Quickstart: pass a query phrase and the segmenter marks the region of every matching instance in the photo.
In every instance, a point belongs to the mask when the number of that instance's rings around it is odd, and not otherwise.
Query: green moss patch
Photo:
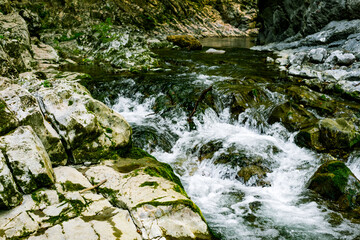
[[[153,187],[155,190],[159,185],[157,182],[153,181],[148,181],[143,183],[138,187],[147,187],[145,186]]]
[[[63,191],[79,191],[85,189],[85,187],[80,184],[75,183],[71,183],[73,182],[67,180],[66,182],[62,183],[61,184]]]

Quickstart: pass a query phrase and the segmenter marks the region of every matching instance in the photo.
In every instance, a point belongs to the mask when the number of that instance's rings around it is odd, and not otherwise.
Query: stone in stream
[[[360,182],[346,165],[342,161],[332,160],[334,161],[329,161],[320,166],[318,169],[310,179],[308,184],[308,188],[316,192],[320,195],[325,199],[335,201],[339,204],[341,209],[352,209],[356,208],[360,206]]]
[[[211,54],[225,54],[225,50],[219,50],[212,48],[211,48],[207,50],[206,53]]]
[[[22,200],[22,194],[18,191],[17,187],[10,170],[8,166],[7,165],[6,160],[4,156],[0,150],[0,210],[8,209],[16,206],[20,204]]]
[[[352,122],[346,120],[342,118],[332,119],[327,118],[319,121],[318,125],[307,128],[302,130],[296,135],[295,140],[296,143],[301,146],[305,146],[313,149],[322,151],[326,149],[326,150],[330,151],[335,150],[347,151],[356,145],[360,142],[360,133],[356,129]]]
[[[169,35],[168,37],[167,35],[167,40],[182,48],[186,48],[189,50],[200,50],[202,49],[202,45],[199,40],[197,40],[194,36],[190,35]]]
[[[254,165],[250,165],[250,166],[243,167],[237,174],[237,178],[245,184],[249,186],[268,186],[271,184],[268,182],[264,181],[264,179],[269,171],[268,169],[258,166]]]
[[[59,135],[53,128],[44,118],[38,103],[35,97],[31,95],[29,91],[18,85],[9,83],[9,80],[0,85],[0,95],[5,101],[8,107],[14,114],[14,115],[19,122],[19,125],[26,125],[31,126],[41,140],[53,164],[58,165],[66,165],[68,157]]]
[[[287,129],[291,131],[295,131],[301,129],[311,126],[316,120],[315,116],[310,112],[307,110],[302,106],[294,103],[288,102],[285,103],[275,107],[271,113],[269,117],[268,121],[270,124],[274,124],[276,122],[281,122]]]
[[[31,127],[27,126],[23,126],[18,128],[12,133],[0,138],[0,148],[3,152],[11,169],[14,178],[17,184],[21,189],[21,191],[27,194],[39,188],[51,186],[54,182],[53,169],[48,155],[43,145]]]

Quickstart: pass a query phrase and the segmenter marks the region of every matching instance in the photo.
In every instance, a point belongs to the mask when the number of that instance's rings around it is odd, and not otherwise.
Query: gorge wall
[[[296,36],[297,39],[310,34],[317,32],[332,21],[349,20],[360,18],[360,2],[356,0],[331,0],[327,1],[317,0],[303,0],[299,1],[283,0],[269,1],[263,0],[259,0],[258,6],[259,8],[259,18],[262,25],[259,36],[259,43],[264,44],[277,41],[281,41],[289,37]]]

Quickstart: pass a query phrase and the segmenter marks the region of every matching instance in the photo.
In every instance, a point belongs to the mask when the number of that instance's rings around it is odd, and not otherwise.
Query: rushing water
[[[211,228],[223,239],[352,239],[360,234],[360,228],[325,207],[306,187],[307,181],[321,164],[321,155],[294,145],[294,133],[290,133],[279,122],[272,125],[266,123],[270,108],[282,102],[284,97],[281,93],[270,91],[275,84],[283,84],[276,71],[268,67],[264,62],[265,54],[242,48],[252,43],[246,39],[245,43],[241,40],[233,40],[230,45],[224,41],[208,40],[203,43],[209,47],[222,47],[227,51],[225,55],[208,55],[202,51],[193,52],[166,50],[158,51],[168,69],[155,73],[116,77],[115,81],[107,81],[93,89],[94,95],[106,92],[104,101],[121,114],[130,122],[134,130],[134,142],[147,150],[160,161],[169,163],[180,177],[190,197],[201,209]],[[250,80],[253,88],[261,90],[269,104],[255,103],[235,118],[230,109],[229,90],[245,87]],[[259,163],[269,171],[262,181],[266,184],[257,184],[257,177],[253,177],[245,183],[237,178],[237,174],[246,164],[255,165]],[[197,111],[193,118],[193,126],[189,128],[188,117],[202,90],[213,85],[212,98]],[[355,153],[349,160],[349,165],[356,175],[360,176],[360,161]],[[235,156],[235,160],[220,161],[225,156]],[[203,154],[205,148],[210,149],[207,154]]]

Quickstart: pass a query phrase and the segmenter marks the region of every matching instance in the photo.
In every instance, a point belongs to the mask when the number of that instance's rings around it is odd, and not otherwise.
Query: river
[[[306,185],[311,176],[322,163],[323,155],[297,146],[294,142],[295,132],[290,132],[280,123],[268,124],[269,114],[274,107],[286,101],[287,95],[278,90],[294,83],[286,82],[274,66],[264,63],[268,53],[257,52],[249,49],[253,44],[251,39],[207,39],[203,41],[205,47],[203,51],[163,50],[155,50],[164,64],[162,68],[152,72],[112,76],[102,76],[94,74],[95,84],[89,87],[95,97],[101,100],[123,115],[132,126],[134,131],[133,140],[135,144],[145,149],[160,161],[169,163],[180,177],[189,196],[200,207],[211,229],[222,239],[353,239],[360,234],[359,225],[351,222],[339,214],[328,209],[318,197],[307,189]],[[238,176],[238,172],[250,166],[262,172],[247,179]],[[360,177],[359,159],[354,153],[347,165]],[[202,99],[189,124],[188,118],[203,91],[211,86],[212,90]],[[204,52],[211,47],[222,49],[227,52],[222,55],[212,55]],[[246,104],[234,107],[234,99],[242,98]]]

